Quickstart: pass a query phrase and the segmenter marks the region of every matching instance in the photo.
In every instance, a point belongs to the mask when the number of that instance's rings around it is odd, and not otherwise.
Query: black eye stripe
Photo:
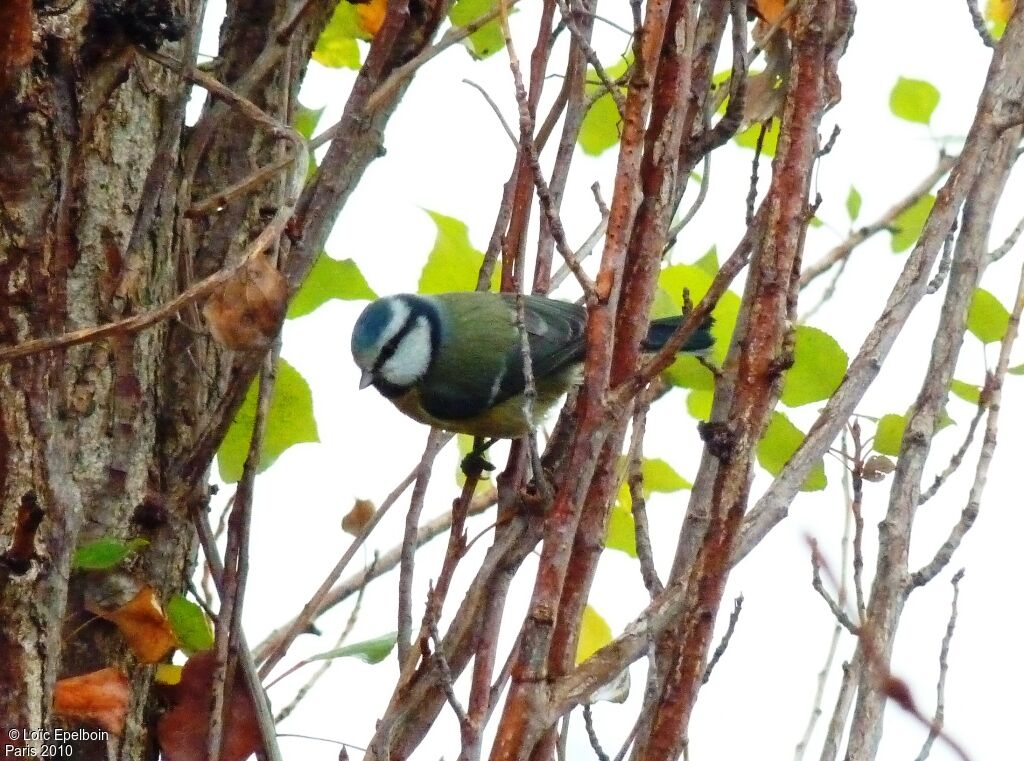
[[[411,314],[402,327],[382,348],[373,367],[372,371],[375,375],[380,369],[394,354],[402,340],[415,328],[419,318]]]

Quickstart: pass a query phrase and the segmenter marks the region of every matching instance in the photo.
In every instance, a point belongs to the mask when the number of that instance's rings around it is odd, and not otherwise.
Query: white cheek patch
[[[381,366],[377,372],[387,383],[400,387],[407,387],[412,385],[424,376],[429,366],[432,352],[432,345],[429,322],[426,317],[422,315],[416,318],[414,326],[405,334],[397,346],[395,351]]]

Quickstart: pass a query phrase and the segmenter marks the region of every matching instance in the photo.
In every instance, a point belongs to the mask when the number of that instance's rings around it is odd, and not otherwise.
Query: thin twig
[[[890,230],[895,220],[928,193],[931,189],[957,162],[958,156],[942,155],[933,171],[927,176],[901,200],[895,204],[872,223],[856,230],[844,241],[820,259],[804,268],[800,278],[800,288],[804,288],[813,280],[838,263],[848,258],[857,247],[876,234],[885,230]]]
[[[751,172],[748,191],[746,198],[746,206],[745,221],[748,227],[752,224],[754,216],[754,211],[757,195],[758,177],[759,163],[766,134],[771,122],[763,122],[760,127],[754,153],[751,164]]]
[[[966,0],[966,4],[971,17],[972,23],[984,45],[990,48],[995,48],[997,43],[990,32],[985,19],[979,9],[977,0]]]
[[[832,628],[829,646],[824,663],[817,676],[815,692],[809,717],[802,737],[795,748],[793,761],[802,761],[818,721],[822,715],[825,690],[828,678],[837,653],[840,640],[844,628],[840,622],[836,621]],[[844,497],[844,512],[843,533],[841,539],[840,575],[837,592],[837,602],[841,606],[845,603],[847,594],[849,556],[851,548],[852,512],[852,499],[851,474],[849,468],[844,467],[842,482]],[[846,431],[842,439],[842,451],[844,460],[848,459]]]
[[[466,728],[469,724],[468,716],[455,694],[452,674],[441,648],[440,636],[435,622],[430,622],[430,640],[432,644],[432,652],[431,657],[440,674],[440,684],[448,702],[455,713],[461,728]]]
[[[627,481],[631,499],[632,514],[634,519],[635,542],[637,555],[643,580],[651,598],[661,593],[664,587],[654,564],[643,486],[643,442],[650,399],[645,393],[639,401],[634,412],[630,444],[627,462]]]
[[[359,571],[334,587],[321,603],[314,615],[313,620],[358,592],[371,582],[392,570],[399,564],[403,545],[400,543],[380,555],[378,560],[372,567]],[[421,547],[428,542],[450,529],[452,522],[452,510],[430,520],[421,526],[417,536],[417,547]],[[469,515],[474,517],[493,506],[496,500],[496,493],[493,488],[476,496],[470,506]],[[284,630],[283,626],[279,631],[272,632],[255,650],[257,660],[261,660],[265,654]]]
[[[333,658],[325,658],[296,693],[290,702],[277,712],[274,719],[277,724],[285,720],[307,695],[315,685],[338,660]],[[367,584],[375,568],[380,555],[376,552],[364,576],[364,582],[359,588],[355,602],[343,629],[330,649],[335,651],[347,640],[359,616]]]
[[[945,700],[945,686],[948,669],[948,660],[949,650],[957,619],[958,609],[959,584],[964,575],[964,569],[960,569],[951,579],[953,591],[950,614],[944,636],[941,643],[939,659],[939,674],[936,687],[936,707],[929,732],[915,761],[925,761],[928,757],[935,739],[940,735],[944,722]]]
[[[709,188],[710,178],[711,152],[706,152],[702,160],[702,174],[697,196],[693,203],[680,219],[669,230],[665,247],[667,253],[675,244],[679,234],[694,217],[706,200]]]
[[[843,609],[824,588],[820,572],[821,566],[820,556],[815,550],[812,554],[812,587],[825,601],[837,622],[855,636],[859,635],[859,628],[849,617]]]
[[[235,681],[235,669],[241,629],[241,615],[247,579],[250,530],[255,476],[262,457],[264,434],[276,377],[276,365],[281,343],[277,340],[265,358],[261,373],[252,432],[242,474],[237,486],[228,523],[228,534],[220,589],[221,603],[215,627],[215,660],[213,668],[209,731],[206,748],[208,761],[220,761],[223,736],[231,717],[231,694]]]
[[[589,37],[580,30],[573,17],[573,13],[569,9],[564,0],[555,0],[560,12],[573,38],[574,43],[578,46],[585,56],[587,61],[594,70],[604,89],[612,98],[616,106],[617,111],[621,118],[625,111],[625,105],[619,88],[610,78],[590,44]]]
[[[932,498],[949,478],[960,466],[972,442],[979,423],[987,408],[986,404],[980,399],[964,440],[943,471],[936,475],[932,485],[920,495],[918,502],[919,506]]]
[[[595,294],[594,283],[583,269],[569,245],[552,195],[541,169],[536,145],[533,138],[533,120],[519,62],[508,25],[507,12],[507,0],[500,0],[499,4],[503,10],[498,17],[504,37],[511,70],[513,77],[519,114],[521,147],[525,150],[527,162],[532,173],[539,202],[557,249],[565,262],[573,273],[588,299]]]
[[[944,241],[936,274],[927,286],[926,291],[929,295],[936,293],[941,287],[950,270],[952,263],[955,235],[957,226],[955,221]]]
[[[740,594],[734,601],[734,606],[729,618],[727,629],[708,662],[703,675],[701,684],[706,684],[709,680],[715,667],[726,651],[733,635],[741,612],[744,599]]]
[[[601,745],[594,725],[591,705],[585,703],[582,709],[586,731],[591,747],[599,761],[611,761],[603,749]]]
[[[859,422],[855,421],[850,428],[854,446],[854,468],[851,473],[853,496],[851,503],[851,511],[854,521],[853,554],[853,580],[858,619],[862,624],[866,616],[866,607],[863,583],[863,571],[864,565],[863,546],[864,524],[862,513],[863,495],[863,479],[862,470],[864,459],[864,450],[861,439]]]
[[[325,599],[352,558],[391,507],[395,504],[400,496],[413,482],[420,471],[431,464],[439,451],[452,437],[447,434],[434,446],[430,446],[432,439],[428,436],[428,443],[418,464],[389,495],[351,543],[335,566],[309,600],[283,633],[275,637],[267,648],[267,652],[260,669],[260,675],[265,677],[281,659],[299,634],[305,631],[318,614]]]
[[[428,463],[418,471],[410,500],[410,505],[406,517],[399,574],[397,616],[397,651],[399,663],[404,663],[412,645],[412,591],[415,557],[419,523],[431,474],[431,463]],[[436,428],[430,432],[426,446],[427,450],[436,447],[445,434]]]
[[[477,90],[482,96],[491,108],[512,143],[514,148],[518,148],[518,140],[511,127],[500,110],[497,104],[487,91],[479,84],[465,77],[462,81]]]
[[[994,262],[999,260],[1005,256],[1016,244],[1022,233],[1024,233],[1024,217],[1022,217],[1010,234],[1002,244],[990,254],[990,261]]]
[[[1002,385],[1008,368],[1011,351],[1018,334],[1022,311],[1024,311],[1024,267],[1022,267],[1014,304],[1002,342],[996,368],[987,378],[983,396],[987,396],[989,412],[987,417],[985,433],[967,503],[963,509],[960,518],[951,530],[946,540],[929,563],[911,575],[910,587],[919,587],[933,579],[950,560],[977,517],[988,472],[996,448],[1001,400]]]
[[[239,638],[238,661],[257,718],[263,750],[266,754],[268,761],[282,761],[281,753],[277,743],[276,726],[265,691],[257,673],[253,654],[246,641],[244,632],[240,632]],[[220,590],[223,579],[224,568],[208,517],[203,505],[194,505],[192,510],[194,526],[214,583]]]

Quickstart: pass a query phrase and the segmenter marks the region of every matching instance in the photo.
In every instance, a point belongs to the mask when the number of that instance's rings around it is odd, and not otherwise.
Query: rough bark
[[[282,202],[284,177],[255,187],[212,214],[190,216],[189,207],[277,159],[276,141],[256,122],[211,99],[196,127],[184,127],[184,107],[191,85],[177,73],[139,54],[139,45],[192,64],[205,3],[201,0],[123,4],[103,2],[35,3],[17,1],[0,12],[0,349],[136,315],[163,304],[197,280],[233,263]],[[262,359],[262,352],[231,352],[211,340],[194,305],[172,320],[143,330],[0,362],[0,725],[30,729],[53,726],[52,693],[56,679],[108,666],[120,666],[132,680],[132,705],[123,738],[110,744],[119,759],[154,758],[152,668],[136,664],[113,625],[90,619],[83,606],[103,580],[71,569],[74,548],[91,539],[143,537],[151,542],[125,569],[133,578],[154,585],[162,599],[184,589],[196,558],[192,511],[206,509],[206,473],[217,446]],[[338,211],[366,165],[378,155],[383,128],[412,72],[377,94],[375,90],[429,41],[442,17],[444,4],[425,2],[392,11],[368,58],[338,136],[317,179],[307,191],[290,236],[276,246],[293,291],[308,271]],[[245,0],[228,4],[214,73],[217,79],[286,125],[309,53],[335,5],[331,1]],[[76,744],[75,758],[108,759],[104,742]],[[139,25],[140,13],[156,10],[169,26]]]

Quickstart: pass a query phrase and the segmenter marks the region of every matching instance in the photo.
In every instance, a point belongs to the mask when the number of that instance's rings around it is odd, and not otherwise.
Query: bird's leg
[[[474,440],[473,449],[464,457],[461,463],[462,472],[468,477],[474,474],[478,476],[484,472],[489,472],[495,470],[495,466],[486,459],[484,453],[499,439],[495,438],[488,439],[477,436]]]

